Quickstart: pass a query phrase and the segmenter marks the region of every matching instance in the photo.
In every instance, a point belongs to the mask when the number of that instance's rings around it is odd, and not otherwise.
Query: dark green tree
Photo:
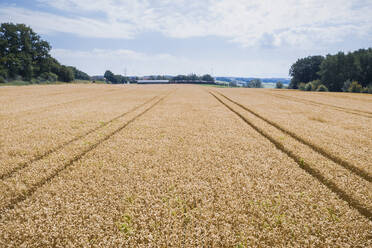
[[[70,82],[74,80],[74,74],[72,70],[72,69],[66,66],[62,65],[59,70],[58,77],[59,80],[63,82]]]
[[[342,52],[340,52],[335,55],[327,55],[325,59],[321,65],[320,68],[319,74],[321,78],[321,82],[331,91],[342,91],[343,86],[344,82],[351,78],[353,73],[351,68],[353,64],[350,58],[352,57],[347,58],[347,56]]]
[[[90,80],[90,76],[86,73],[77,69],[76,67],[70,66],[69,67],[73,72],[74,73],[74,77],[75,79],[86,80]]]
[[[174,77],[171,79],[174,81],[184,81],[188,80],[188,77],[185,75],[178,75]]]
[[[261,79],[254,79],[250,81],[249,81],[247,85],[248,88],[262,88],[262,83]]]
[[[196,81],[201,79],[195,74],[193,73],[191,74],[190,74],[187,76],[189,81]]]
[[[291,81],[289,85],[289,88],[296,89],[298,88],[298,84],[301,82],[307,83],[308,82],[319,79],[321,77],[318,75],[319,69],[320,71],[320,66],[324,59],[324,57],[322,56],[307,56],[309,57],[299,59],[292,65],[289,71],[289,75],[292,77]]]
[[[114,75],[114,79],[115,79],[113,83],[120,84],[125,84],[127,82],[127,78],[121,75]]]
[[[361,83],[362,86],[365,87],[372,83],[372,48],[368,48],[370,49],[362,49],[355,51],[352,55],[354,58],[355,67],[354,68],[355,72],[353,76],[350,80],[355,80]]]
[[[80,76],[86,76],[83,72],[62,66],[58,61],[50,56],[51,47],[48,42],[43,40],[29,27],[23,24],[3,23],[0,26],[0,77],[11,80],[16,78],[21,77],[25,80],[29,81],[33,78],[48,79],[54,79],[57,74],[59,80],[66,82],[73,81],[75,72]]]
[[[104,77],[105,77],[107,81],[114,83],[116,83],[115,75],[109,70],[106,70],[105,74],[104,72]]]
[[[282,89],[284,86],[282,82],[278,81],[277,83],[276,81],[276,88],[278,89]]]
[[[214,79],[211,75],[207,74],[203,75],[203,77],[202,75],[201,80],[209,82],[214,82],[215,80]]]
[[[23,24],[2,23],[0,27],[0,73],[7,78],[14,78],[17,76],[22,76],[25,80],[29,80],[34,76],[38,76],[40,73],[39,69],[41,60],[50,57],[49,52],[51,48],[48,42],[44,41],[29,27]]]

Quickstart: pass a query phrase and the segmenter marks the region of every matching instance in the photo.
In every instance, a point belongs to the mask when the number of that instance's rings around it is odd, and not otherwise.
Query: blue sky
[[[24,23],[30,26],[53,46],[51,54],[64,64],[75,66],[91,75],[101,75],[107,68],[118,74],[124,74],[125,67],[129,75],[211,73],[215,76],[278,77],[288,77],[289,66],[299,58],[310,55],[324,55],[341,51],[349,51],[372,46],[372,0],[193,0],[102,0],[98,1],[78,0],[37,0],[33,1],[9,0],[1,0],[0,5],[0,22]]]

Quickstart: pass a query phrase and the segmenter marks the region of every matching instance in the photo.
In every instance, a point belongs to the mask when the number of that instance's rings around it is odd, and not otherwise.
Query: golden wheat
[[[207,92],[211,89],[197,86],[139,86],[131,92],[132,97],[123,97],[122,103],[108,98],[97,99],[96,104],[108,103],[104,110],[97,107],[96,116],[105,111],[109,119],[124,111],[131,111],[128,115],[119,118],[103,128],[33,163],[6,179],[2,180],[2,187],[8,186],[12,190],[1,189],[0,246],[9,247],[167,247],[331,247],[368,247],[372,245],[371,238],[372,222],[330,188],[305,170],[292,158],[282,151],[287,149],[304,156],[304,161],[317,165],[320,173],[326,177],[333,175],[331,168],[338,166],[336,172],[351,184],[350,190],[367,208],[371,208],[370,199],[362,198],[362,193],[370,194],[366,188],[356,189],[353,184],[368,188],[372,186],[341,166],[333,164],[274,128],[260,119],[221,97],[222,101],[275,139],[285,143],[285,147],[281,149]],[[59,109],[53,123],[65,121],[67,130],[72,123],[65,120],[63,115],[76,111],[76,116],[93,121],[93,110],[87,107],[73,105],[67,110]],[[238,93],[221,90],[225,94],[230,94],[245,103],[260,105],[256,98],[239,97],[245,89]],[[6,204],[19,195],[23,196],[10,207]],[[270,118],[272,105],[262,106]],[[145,100],[150,101],[132,111],[130,109]],[[58,143],[63,138],[57,135],[53,138]],[[335,182],[344,187],[341,179]],[[101,86],[106,90],[112,86]],[[355,140],[345,140],[349,144]],[[271,101],[268,96],[264,101]]]
[[[372,147],[372,118],[368,118],[363,116],[358,116],[348,113],[342,112],[326,107],[321,107],[274,97],[266,92],[268,90],[253,90],[227,89],[223,91],[226,96],[230,96],[237,101],[288,130],[290,130],[315,145],[323,148],[336,157],[338,157],[350,163],[372,175],[372,161],[371,157]],[[328,94],[323,97],[328,100]],[[323,94],[317,93],[321,96]]]

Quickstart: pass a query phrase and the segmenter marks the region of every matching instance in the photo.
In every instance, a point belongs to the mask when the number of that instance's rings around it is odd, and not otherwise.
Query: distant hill
[[[228,82],[237,81],[241,81],[248,82],[254,79],[259,79],[264,83],[274,83],[279,81],[283,83],[284,84],[288,84],[290,83],[290,79],[288,78],[265,78],[243,77],[216,77],[216,80],[219,81],[224,81]]]
[[[215,77],[215,80],[218,81],[232,82],[233,81],[248,82],[254,79],[260,79],[264,84],[271,83],[275,83],[279,81],[286,85],[290,84],[290,78],[267,78],[241,77]],[[149,75],[147,76],[143,76],[139,78],[148,79],[156,79],[160,76],[154,75]],[[96,75],[91,77],[92,80],[102,80],[105,78],[104,77],[100,75]],[[173,78],[175,76],[169,75],[164,75],[160,77],[162,78],[160,79],[165,79],[169,80]],[[137,79],[137,76],[131,76],[129,78]]]

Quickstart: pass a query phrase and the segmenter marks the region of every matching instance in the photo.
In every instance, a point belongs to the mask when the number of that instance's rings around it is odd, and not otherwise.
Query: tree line
[[[104,76],[105,80],[113,84],[124,84],[128,82],[129,82],[129,78],[123,76],[118,74],[116,75],[109,70],[106,70],[104,74]]]
[[[168,80],[172,83],[181,83],[186,82],[191,83],[189,82],[200,83],[215,83],[214,79],[211,75],[207,74],[200,76],[199,76],[195,74],[190,74],[188,75],[178,75],[173,77],[171,76],[164,76],[160,75],[154,76],[150,76],[146,77],[147,79],[152,80]],[[139,78],[137,77],[126,77],[119,74],[115,74],[109,70],[106,70],[104,74],[104,79],[108,82],[114,84],[135,83],[136,83]]]
[[[339,52],[335,55],[319,56],[310,56],[299,59],[292,65],[289,71],[289,75],[293,77],[288,87],[293,89],[327,91],[342,92],[357,92],[372,93],[372,48],[360,49],[356,51],[347,53]]]
[[[76,79],[89,80],[90,76],[74,67],[62,65],[54,58],[50,54],[51,47],[49,43],[44,40],[29,27],[23,24],[3,23],[0,26],[0,83],[4,83],[8,81],[19,80],[29,81],[33,83],[39,83],[47,81],[52,82],[57,81],[70,82]]]
[[[188,75],[178,75],[174,77],[171,78],[171,81],[174,82],[199,82],[214,83],[215,81],[213,77],[211,75],[207,74],[200,76],[199,76],[195,74],[190,74]]]

